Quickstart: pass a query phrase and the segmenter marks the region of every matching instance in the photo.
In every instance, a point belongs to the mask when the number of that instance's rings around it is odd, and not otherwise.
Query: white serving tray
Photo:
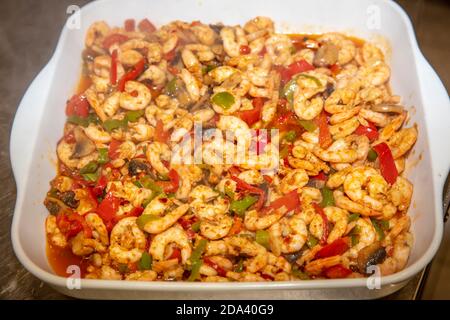
[[[103,0],[87,4],[80,12],[81,29],[64,28],[53,56],[25,93],[17,111],[12,129],[10,145],[11,160],[17,187],[17,197],[11,233],[14,250],[21,263],[35,276],[67,295],[83,298],[158,298],[179,299],[252,298],[281,299],[372,298],[384,296],[397,290],[429,263],[439,247],[443,231],[442,194],[443,184],[449,170],[450,150],[448,143],[450,136],[450,102],[444,86],[419,50],[409,18],[396,3],[384,0],[324,0],[310,1],[288,0],[283,1],[229,0],[173,0],[159,1],[137,0]],[[214,283],[140,282],[81,279],[81,290],[69,290],[66,285],[66,279],[55,275],[48,264],[45,251],[45,236],[44,223],[47,211],[42,203],[48,188],[48,182],[55,176],[55,146],[63,131],[65,101],[73,93],[79,79],[85,32],[91,23],[98,20],[105,20],[111,25],[121,25],[126,18],[141,19],[147,17],[158,26],[176,19],[188,21],[199,20],[210,23],[221,22],[228,24],[242,23],[257,15],[269,16],[274,20],[279,31],[293,33],[338,31],[384,44],[392,71],[391,82],[394,92],[402,96],[404,105],[412,106],[410,123],[418,123],[419,137],[409,161],[414,164],[408,171],[408,177],[415,185],[413,201],[410,211],[415,242],[407,267],[399,273],[381,278],[381,290],[368,290],[366,279],[347,279],[260,283]]]

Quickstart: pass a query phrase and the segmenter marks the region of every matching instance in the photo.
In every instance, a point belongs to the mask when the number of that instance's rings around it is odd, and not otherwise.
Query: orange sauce
[[[70,247],[62,248],[55,246],[51,244],[47,241],[47,246],[46,251],[48,260],[51,267],[56,274],[63,277],[67,277],[71,275],[65,272],[70,265],[76,265],[80,267],[81,272],[81,276],[84,277],[86,270],[85,259],[82,258],[73,254]]]
[[[83,92],[89,88],[91,86],[92,82],[90,78],[91,77],[89,77],[83,73],[82,72],[77,88],[76,93],[78,94]]]

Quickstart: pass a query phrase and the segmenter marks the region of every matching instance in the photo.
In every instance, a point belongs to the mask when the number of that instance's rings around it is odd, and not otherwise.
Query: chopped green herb
[[[97,160],[98,163],[100,164],[104,164],[108,162],[110,160],[108,154],[108,149],[106,148],[99,148],[98,150],[99,156]]]

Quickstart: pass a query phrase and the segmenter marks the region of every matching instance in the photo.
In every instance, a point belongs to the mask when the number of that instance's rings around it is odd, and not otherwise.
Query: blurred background
[[[9,234],[15,201],[15,185],[10,165],[9,154],[9,137],[15,111],[27,87],[50,58],[56,46],[60,32],[67,18],[66,9],[71,4],[82,6],[90,1],[87,0],[0,0],[0,91],[2,95],[0,102],[0,180],[2,184],[2,191],[0,195],[0,251],[2,255],[0,262],[0,299],[60,299],[64,297],[26,271],[16,259],[12,250]],[[398,2],[411,17],[422,52],[440,76],[448,91],[450,86],[450,0],[399,0]],[[413,278],[404,289],[385,299],[450,299],[450,254],[450,228],[447,222],[444,238],[439,251],[431,265],[426,271]]]

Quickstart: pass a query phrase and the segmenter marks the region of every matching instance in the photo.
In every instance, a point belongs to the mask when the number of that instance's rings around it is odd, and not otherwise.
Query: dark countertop
[[[0,6],[0,91],[3,97],[0,101],[0,178],[3,190],[0,194],[0,251],[2,255],[0,262],[0,299],[62,299],[67,298],[39,280],[25,270],[17,260],[12,249],[10,237],[10,228],[15,202],[16,190],[9,159],[9,136],[15,112],[22,96],[33,79],[50,58],[56,46],[60,31],[67,17],[66,8],[73,4],[81,6],[90,1],[84,0],[47,0],[43,1],[21,0],[2,0]],[[421,46],[425,54],[441,76],[447,89],[450,83],[449,61],[448,56],[450,45],[448,35],[441,30],[448,30],[450,22],[448,18],[450,7],[443,1],[419,1],[399,1],[412,17]],[[420,273],[408,283],[404,288],[386,299],[412,299],[416,298],[421,277]]]

